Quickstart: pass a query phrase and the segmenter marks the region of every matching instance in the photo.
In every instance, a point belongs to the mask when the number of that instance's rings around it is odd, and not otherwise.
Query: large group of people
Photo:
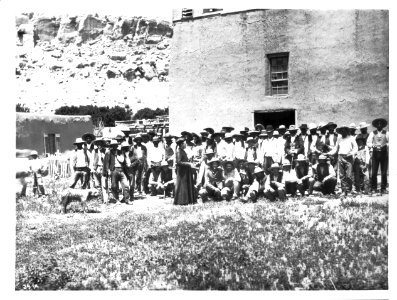
[[[326,194],[333,194],[337,192],[343,195],[379,192],[377,179],[379,166],[381,171],[380,193],[387,193],[388,144],[389,134],[386,130],[387,121],[381,117],[372,121],[373,131],[368,131],[369,124],[362,122],[358,126],[354,124],[339,126],[333,122],[316,124],[302,124],[298,127],[281,125],[275,128],[271,125],[256,124],[254,129],[245,128],[238,130],[229,125],[217,130],[205,128],[200,132],[183,131],[176,135],[168,133],[163,135],[152,131],[133,134],[127,127],[120,130],[124,132],[113,139],[97,138],[92,134],[88,133],[75,140],[76,147],[73,158],[74,179],[70,187],[74,189],[79,182],[82,188],[97,188],[102,189],[104,203],[109,202],[109,196],[118,202],[132,203],[136,195],[157,195],[174,198],[174,204],[181,205],[197,203],[199,196],[203,202],[239,199],[244,202],[255,201],[262,196],[272,200],[285,200],[288,195],[295,196],[311,195],[314,190]],[[341,189],[336,189],[338,176],[340,180]]]

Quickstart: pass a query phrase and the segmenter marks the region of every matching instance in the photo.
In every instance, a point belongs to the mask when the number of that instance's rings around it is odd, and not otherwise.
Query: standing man
[[[349,126],[342,126],[337,129],[337,133],[341,134],[342,137],[338,140],[336,145],[334,149],[327,153],[328,157],[330,155],[338,154],[338,166],[339,174],[341,182],[342,192],[347,196],[352,190],[353,179],[353,175],[352,171],[354,158],[358,148],[356,143],[355,138],[349,135]]]
[[[317,140],[318,135],[317,134],[317,128],[316,124],[312,123],[310,123],[308,127],[309,131],[309,150],[308,155],[309,161],[312,165],[316,163],[317,163],[317,156],[315,152],[315,147]]]
[[[377,192],[377,177],[379,165],[381,170],[381,193],[386,193],[387,181],[388,157],[389,137],[389,133],[384,129],[387,125],[387,121],[382,118],[380,118],[373,120],[372,124],[376,129],[368,135],[367,145],[369,149],[372,159],[371,189],[371,192]]]
[[[133,197],[134,192],[135,188],[140,195],[141,193],[142,184],[141,186],[144,165],[146,164],[147,155],[147,151],[146,147],[142,143],[142,136],[138,134],[134,139],[134,145],[130,147],[129,156],[131,163],[131,167],[132,177],[130,181],[130,196]]]
[[[264,157],[263,160],[263,166],[265,173],[265,174],[269,174],[270,170],[269,169],[271,165],[275,162],[281,161],[280,160],[279,145],[278,138],[277,138],[273,136],[274,130],[273,126],[271,125],[267,125],[266,127],[266,131],[268,136],[267,140],[264,141],[263,150]]]
[[[289,131],[291,136],[289,140],[286,140],[285,147],[286,158],[291,161],[292,167],[294,167],[294,163],[293,162],[297,156],[298,154],[302,154],[304,150],[302,137],[297,135],[297,129],[294,125],[290,125],[289,129],[287,130]]]
[[[75,152],[72,159],[72,167],[75,173],[74,180],[70,188],[75,188],[75,186],[80,179],[82,183],[82,189],[86,189],[88,179],[87,178],[89,174],[88,170],[89,164],[89,159],[86,150],[82,147],[85,143],[85,141],[78,137],[74,143],[76,146]]]
[[[39,161],[38,156],[38,152],[34,150],[35,151],[32,151],[29,157],[31,163],[30,165],[30,169],[32,173],[33,177],[33,191],[34,195],[42,196],[46,195],[44,187],[43,176],[47,176],[48,174],[48,166],[45,160],[41,159]]]
[[[307,124],[303,124],[298,128],[300,129],[300,133],[297,137],[303,141],[303,153],[306,158],[308,158],[310,150],[309,147],[309,136],[307,132],[308,128]]]
[[[356,137],[356,141],[358,149],[354,162],[353,166],[354,174],[354,180],[355,188],[357,193],[362,193],[368,194],[368,184],[367,167],[369,160],[369,151],[366,145],[366,138],[359,133]]]

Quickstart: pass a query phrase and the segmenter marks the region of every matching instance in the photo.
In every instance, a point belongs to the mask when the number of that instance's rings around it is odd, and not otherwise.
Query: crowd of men
[[[285,200],[287,195],[296,196],[310,195],[314,190],[326,194],[342,193],[343,195],[378,192],[377,178],[379,166],[381,170],[381,178],[380,193],[387,193],[388,148],[389,134],[386,130],[387,122],[384,118],[373,119],[372,126],[376,129],[368,133],[369,124],[362,122],[358,126],[354,124],[338,126],[334,122],[286,127],[282,125],[275,129],[272,125],[257,124],[254,129],[245,128],[238,130],[230,126],[226,126],[217,131],[212,128],[204,128],[200,133],[183,131],[180,135],[162,134],[153,131],[134,134],[127,128],[122,128],[123,135],[119,135],[113,139],[98,138],[88,133],[75,140],[76,149],[73,158],[74,178],[71,188],[75,188],[80,181],[82,188],[101,188],[104,202],[109,202],[108,194],[117,201],[131,204],[135,193],[155,195],[172,196],[175,184],[175,162],[176,140],[182,137],[186,143],[185,151],[194,170],[195,190],[204,202],[210,200],[227,200],[256,201],[260,195],[273,201],[277,199]],[[338,174],[342,189],[336,189]],[[119,200],[120,189],[123,199]]]

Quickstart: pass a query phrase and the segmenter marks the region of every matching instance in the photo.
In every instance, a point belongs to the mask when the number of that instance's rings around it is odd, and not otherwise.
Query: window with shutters
[[[271,95],[288,95],[288,71],[289,53],[279,53],[277,54],[271,54],[267,55],[269,61],[270,71],[270,81]]]

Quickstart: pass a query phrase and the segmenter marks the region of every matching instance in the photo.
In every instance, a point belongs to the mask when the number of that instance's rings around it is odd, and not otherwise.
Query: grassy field
[[[353,199],[345,199],[309,197],[273,203],[263,199],[254,204],[243,204],[239,202],[208,203],[185,207],[172,206],[172,198],[160,199],[153,197],[136,200],[133,206],[111,204],[106,206],[95,200],[89,203],[89,213],[83,215],[79,204],[73,204],[67,215],[56,213],[58,196],[56,191],[66,186],[65,182],[50,182],[48,189],[50,196],[38,199],[31,196],[17,199],[16,260],[15,289],[65,290],[84,289],[150,289],[283,290],[388,289],[388,240],[388,197],[357,197]]]

